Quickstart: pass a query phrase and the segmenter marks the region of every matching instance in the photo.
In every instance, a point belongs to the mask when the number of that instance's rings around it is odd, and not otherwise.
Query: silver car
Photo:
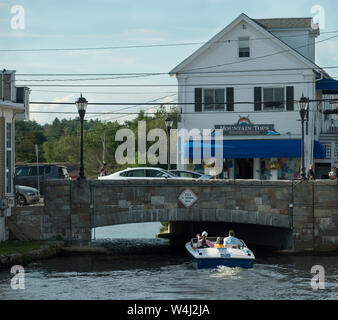
[[[129,168],[112,174],[110,175],[97,177],[101,180],[120,179],[152,179],[157,178],[172,179],[176,179],[180,178],[178,177],[166,170],[160,168],[148,167],[138,167],[134,168]]]
[[[37,203],[40,201],[40,194],[38,190],[34,188],[26,186],[17,185],[16,188],[16,202],[18,206],[28,205],[32,204]]]
[[[204,179],[210,179],[214,178],[212,176],[203,174],[195,171],[183,170],[170,170],[170,172],[177,176],[181,178],[187,178]]]

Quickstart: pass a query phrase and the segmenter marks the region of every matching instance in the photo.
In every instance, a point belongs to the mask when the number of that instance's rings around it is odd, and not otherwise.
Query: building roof
[[[266,19],[254,19],[250,18],[245,14],[243,13],[217,34],[210,40],[192,54],[173,69],[168,74],[172,75],[183,72],[183,69],[195,59],[202,54],[207,50],[212,47],[213,44],[217,42],[235,25],[239,23],[243,20],[259,29],[262,33],[266,35],[273,41],[282,46],[285,51],[296,56],[300,60],[311,68],[320,70],[325,73],[320,67],[303,55],[276,36],[272,33],[273,29],[267,29],[268,21],[270,21],[270,25],[272,25],[274,20],[291,20],[288,22],[284,22],[284,24],[289,23],[291,26],[291,21],[300,19],[305,21],[302,22],[304,26],[306,21],[306,29],[311,27],[311,18],[294,18]],[[301,23],[300,22],[294,22],[294,26],[298,23],[299,29],[304,29],[304,27],[300,27]],[[261,23],[265,20],[266,26]],[[277,26],[277,22],[273,25]],[[281,26],[282,22],[279,22]],[[292,27],[288,27],[289,30]]]
[[[319,28],[318,24],[313,24],[313,21],[311,17],[304,17],[300,18],[283,18],[261,19],[251,19],[261,25],[264,28],[269,30],[276,29],[298,29],[310,28],[314,34],[319,34]]]

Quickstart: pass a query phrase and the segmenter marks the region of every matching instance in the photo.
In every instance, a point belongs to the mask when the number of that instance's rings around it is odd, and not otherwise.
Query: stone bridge
[[[89,242],[91,238],[91,228],[121,224],[163,221],[169,222],[169,238],[186,241],[206,229],[210,236],[225,236],[228,229],[234,228],[238,236],[246,241],[249,246],[260,246],[278,249],[328,251],[338,251],[338,211],[337,200],[338,190],[337,181],[322,180],[314,181],[272,181],[250,180],[188,180],[182,179],[172,180],[153,179],[149,180],[132,180],[48,181],[45,185],[45,205],[40,207],[16,208],[14,215],[8,218],[30,239],[62,239],[72,241]],[[194,203],[189,203],[190,199],[186,198],[186,203],[178,198],[187,191],[192,191],[196,198]]]

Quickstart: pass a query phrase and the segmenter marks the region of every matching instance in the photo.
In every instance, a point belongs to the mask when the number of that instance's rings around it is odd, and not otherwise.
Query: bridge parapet
[[[288,181],[238,180],[198,180],[172,179],[164,180],[160,179],[140,180],[113,180],[67,181],[55,180],[46,182],[45,206],[39,223],[36,227],[34,235],[39,234],[41,239],[49,238],[52,234],[70,240],[90,240],[90,228],[119,224],[163,221],[174,223],[201,223],[236,224],[276,228],[283,228],[290,231],[292,235],[292,248],[299,249],[338,250],[338,214],[337,203],[338,189],[336,181],[323,180],[302,182]],[[180,195],[189,188],[197,197],[197,201],[193,203],[191,207],[186,207],[179,199]],[[19,210],[14,218],[22,226],[26,216],[20,215]],[[34,221],[38,220],[35,215]]]

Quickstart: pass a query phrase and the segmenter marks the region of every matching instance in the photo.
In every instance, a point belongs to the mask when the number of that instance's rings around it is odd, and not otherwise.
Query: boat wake
[[[224,266],[218,266],[217,269],[213,269],[213,270],[210,276],[212,278],[219,278],[235,280],[238,279],[243,279],[244,272],[246,271],[245,269],[237,267],[236,268],[232,268]]]

